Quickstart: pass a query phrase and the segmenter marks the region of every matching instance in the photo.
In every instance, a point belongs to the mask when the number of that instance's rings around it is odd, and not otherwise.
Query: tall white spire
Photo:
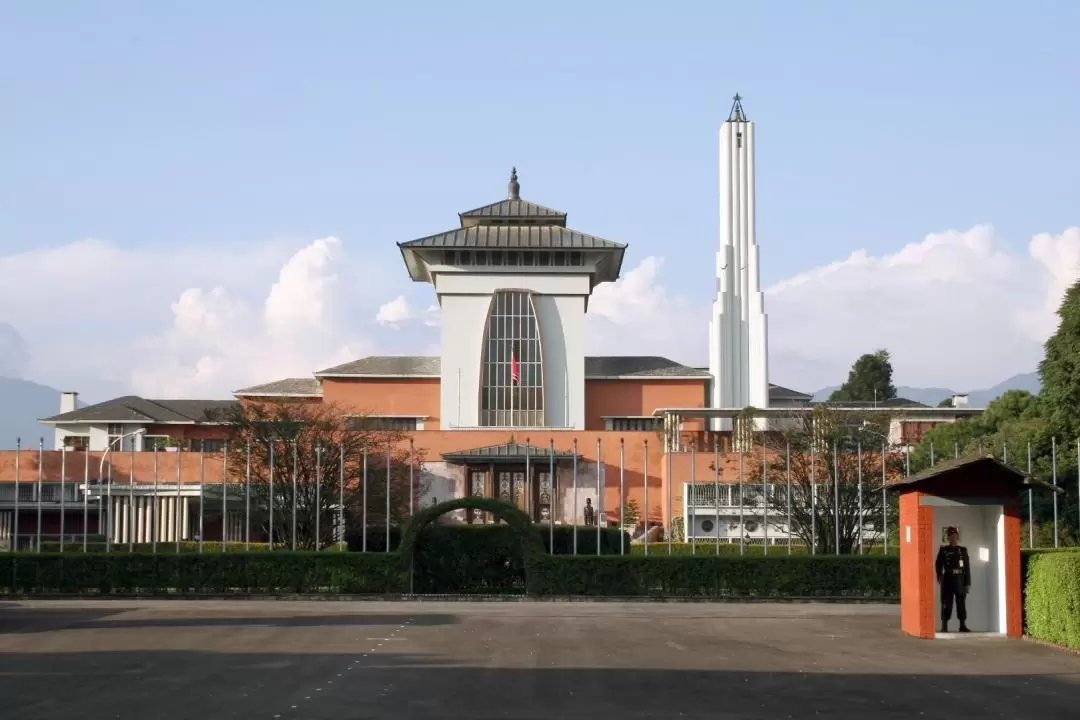
[[[756,240],[756,220],[754,124],[746,119],[740,95],[736,94],[729,118],[720,128],[719,170],[720,174],[720,246],[717,255],[717,285],[710,327],[710,371],[713,377],[712,406],[725,408],[768,407],[768,370],[767,319],[764,307],[764,296],[760,289],[759,252]],[[731,429],[729,422],[717,422],[713,429]]]

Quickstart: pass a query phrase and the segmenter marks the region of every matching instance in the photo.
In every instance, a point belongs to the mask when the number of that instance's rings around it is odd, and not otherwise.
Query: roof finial
[[[742,97],[737,92],[733,99],[733,105],[727,122],[748,122],[742,106]]]
[[[508,185],[508,198],[511,200],[520,200],[520,186],[517,174],[516,167],[513,167]]]

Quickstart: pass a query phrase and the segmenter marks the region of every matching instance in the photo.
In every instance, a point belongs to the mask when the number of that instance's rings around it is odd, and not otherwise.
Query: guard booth
[[[1036,481],[990,456],[944,461],[919,474],[894,480],[886,486],[900,495],[899,539],[900,555],[901,626],[904,632],[920,638],[937,638],[941,611],[940,589],[936,580],[935,561],[939,547],[946,543],[945,530],[952,525],[959,530],[959,544],[967,548],[971,567],[971,586],[967,598],[967,625],[973,633],[986,633],[1014,637],[1022,636],[1021,537],[1020,492],[1031,487],[1061,492],[1059,488]],[[952,621],[954,628],[957,622],[955,609]]]

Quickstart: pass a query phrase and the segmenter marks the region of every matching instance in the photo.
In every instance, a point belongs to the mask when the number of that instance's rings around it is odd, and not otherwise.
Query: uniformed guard
[[[963,633],[970,632],[966,624],[967,613],[966,608],[966,597],[971,585],[971,575],[969,557],[966,547],[959,545],[959,534],[956,527],[948,527],[946,531],[947,544],[940,547],[935,563],[937,578],[940,588],[942,620],[941,632],[948,633],[948,623],[952,615],[954,600],[960,625],[959,631]]]

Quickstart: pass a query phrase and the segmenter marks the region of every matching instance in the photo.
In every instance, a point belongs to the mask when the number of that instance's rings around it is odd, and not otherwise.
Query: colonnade
[[[128,543],[130,536],[135,544],[153,542],[155,534],[157,542],[166,542],[191,539],[191,498],[166,496],[159,497],[114,495],[111,500],[111,520],[110,524],[113,543]]]

